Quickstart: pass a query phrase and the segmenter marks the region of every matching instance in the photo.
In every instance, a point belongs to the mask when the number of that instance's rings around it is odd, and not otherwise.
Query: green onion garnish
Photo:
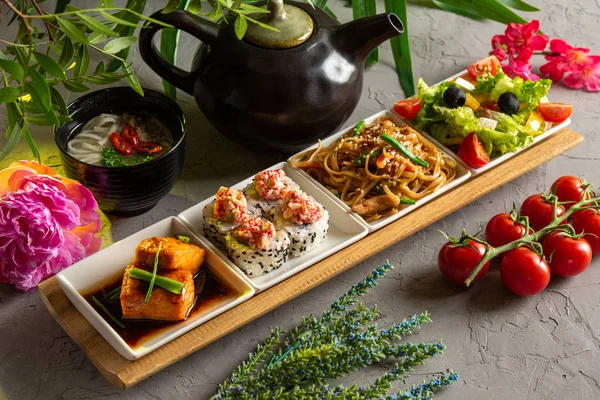
[[[121,290],[121,286],[119,286],[104,294],[104,300],[109,303],[115,303],[119,300]]]
[[[177,294],[181,294],[184,284],[180,282],[166,277],[160,276],[155,276],[155,285],[170,292]],[[140,280],[147,282],[151,282],[152,278],[152,274],[144,270],[136,268],[131,268],[128,275],[132,278]]]
[[[353,132],[353,136],[358,136],[362,130],[365,125],[365,121],[363,120],[362,120],[358,122],[354,128]]]
[[[403,155],[416,164],[420,165],[426,168],[429,168],[429,163],[416,156],[409,151],[401,142],[394,138],[386,134],[382,134],[380,137],[394,147],[396,150],[400,151]]]
[[[190,238],[188,236],[182,235],[175,235],[175,238],[185,243],[189,243],[190,242]]]
[[[354,159],[354,163],[357,165],[361,166],[365,163],[367,155],[371,154],[370,155],[370,158],[378,157],[382,152],[382,150],[380,149],[376,149],[370,153],[365,152],[361,154],[361,155]]]
[[[145,302],[147,305],[150,301],[150,300],[152,292],[155,282],[157,271],[159,256],[162,244],[162,240],[158,245],[155,257],[152,274],[149,287],[146,295]]]
[[[109,310],[94,296],[90,296],[91,299],[94,304],[99,308],[116,324],[121,328],[124,330],[125,326],[121,321],[111,314]]]
[[[400,197],[400,204],[411,204],[411,205],[416,203],[416,201],[412,199]]]

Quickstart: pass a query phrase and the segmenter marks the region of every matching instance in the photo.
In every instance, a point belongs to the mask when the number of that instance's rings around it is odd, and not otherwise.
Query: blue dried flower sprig
[[[458,374],[452,371],[396,394],[388,394],[393,382],[403,379],[414,367],[443,352],[446,348],[441,342],[429,344],[397,343],[401,339],[419,329],[423,323],[431,322],[430,315],[425,312],[398,323],[389,328],[379,330],[374,322],[380,314],[376,306],[368,309],[358,300],[383,277],[392,266],[388,262],[376,269],[339,298],[318,318],[311,315],[303,317],[302,321],[289,333],[282,345],[280,340],[285,333],[279,326],[272,330],[270,336],[233,372],[232,376],[220,385],[212,400],[297,399],[385,399],[389,400],[406,399],[430,399],[438,389],[457,381]],[[368,386],[330,386],[331,380],[348,374],[359,369],[388,359],[398,359],[396,366]]]

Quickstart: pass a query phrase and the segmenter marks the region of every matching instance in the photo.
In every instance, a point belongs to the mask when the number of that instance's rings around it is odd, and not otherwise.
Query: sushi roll
[[[268,217],[273,210],[281,207],[283,197],[291,190],[299,190],[298,185],[286,175],[284,171],[280,169],[262,171],[254,176],[253,182],[244,189],[244,193],[247,199],[250,213],[254,215],[260,215]]]
[[[287,193],[283,199],[281,208],[272,212],[273,219],[277,230],[281,230],[287,234],[291,242],[290,251],[290,256],[295,257],[300,255],[315,248],[325,240],[329,227],[329,215],[327,210],[313,198],[305,193],[300,191],[293,190]]]
[[[236,227],[241,224],[248,215],[248,210],[246,198],[241,191],[225,187],[221,187],[217,192],[215,201],[212,202],[204,207],[203,212],[204,221],[203,224],[203,230],[207,238],[212,239],[218,243],[224,245],[226,236]]]
[[[234,229],[231,234],[225,237],[225,243],[230,258],[247,276],[255,276],[269,272],[280,267],[287,260],[290,246],[290,239],[282,232],[277,231],[272,223],[260,217],[253,217],[245,220],[241,225]]]

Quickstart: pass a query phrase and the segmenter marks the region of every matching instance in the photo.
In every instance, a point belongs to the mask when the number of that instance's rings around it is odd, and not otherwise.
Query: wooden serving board
[[[56,278],[51,278],[39,284],[39,291],[45,304],[55,319],[73,339],[102,374],[115,386],[122,389],[130,387],[203,347],[309,290],[423,228],[461,208],[484,195],[572,148],[582,142],[583,137],[573,130],[563,129],[545,140],[523,151],[495,168],[471,178],[463,184],[424,205],[395,222],[367,236],[356,243],[321,261],[226,312],[136,361],[129,361],[118,354],[73,306],[60,288]]]

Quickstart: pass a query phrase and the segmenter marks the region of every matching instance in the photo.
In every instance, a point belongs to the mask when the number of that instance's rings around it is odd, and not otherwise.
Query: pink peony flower
[[[584,48],[575,48],[568,44],[564,40],[554,39],[550,42],[550,50],[559,54],[555,56],[546,56],[547,63],[541,66],[540,70],[542,74],[549,77],[554,82],[558,82],[564,77],[565,73],[571,72],[579,69],[584,66],[591,64],[594,64],[594,56],[588,56],[590,49]]]
[[[508,24],[503,40],[503,44],[507,46],[508,52],[520,61],[528,62],[535,50],[544,50],[549,40],[547,36],[543,34],[538,34],[540,24],[538,20],[534,20],[528,23],[522,24],[512,23]]]
[[[578,89],[585,88],[590,91],[596,92],[600,91],[600,56],[592,56],[587,59],[592,59],[596,62],[586,64],[579,67],[564,78],[564,83],[568,86],[574,89]]]
[[[57,175],[55,171],[40,163],[22,161],[13,164],[0,172],[0,282],[12,284],[17,290],[25,291],[33,289],[38,283],[99,249],[102,239],[95,236],[101,227],[97,203],[89,190],[76,181]]]
[[[512,78],[520,77],[526,80],[536,81],[540,79],[540,77],[534,73],[531,72],[532,66],[527,62],[516,59],[510,57],[508,65],[502,65],[502,69],[505,74]]]

